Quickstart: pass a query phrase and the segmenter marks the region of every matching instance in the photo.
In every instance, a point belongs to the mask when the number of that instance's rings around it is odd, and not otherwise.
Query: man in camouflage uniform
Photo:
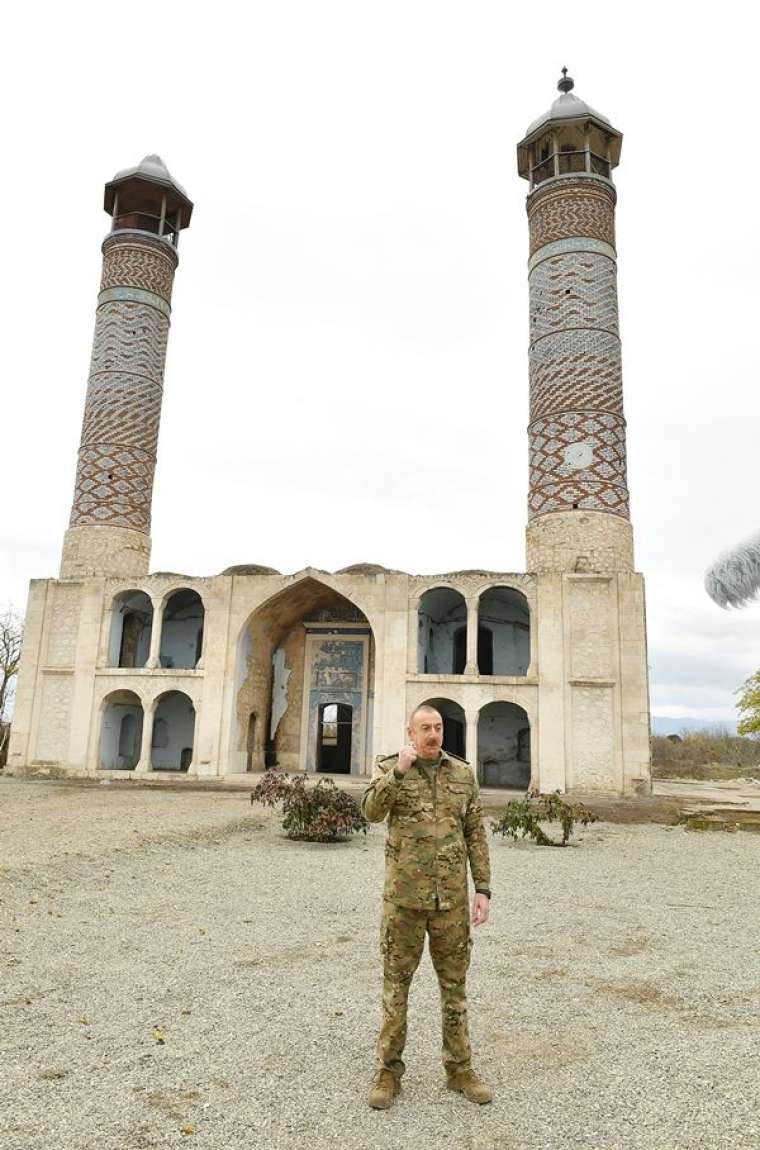
[[[441,715],[429,704],[415,709],[409,721],[409,745],[393,756],[378,761],[362,801],[362,812],[370,822],[388,821],[381,945],[384,960],[383,1023],[376,1049],[376,1071],[367,1100],[372,1108],[388,1108],[398,1090],[405,1068],[402,1056],[406,1038],[408,992],[428,935],[431,958],[438,977],[442,1006],[443,1058],[448,1087],[479,1103],[491,1102],[492,1093],[472,1069],[468,1031],[465,983],[471,948],[470,922],[477,926],[488,920],[490,900],[490,864],[477,781],[468,763],[442,751],[443,727]],[[467,860],[476,890],[470,915],[468,904]]]

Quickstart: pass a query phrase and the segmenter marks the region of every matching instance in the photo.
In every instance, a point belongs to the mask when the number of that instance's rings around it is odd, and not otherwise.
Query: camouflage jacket
[[[490,862],[477,781],[471,768],[465,761],[443,753],[438,767],[415,764],[400,781],[393,773],[399,757],[394,755],[377,761],[361,804],[362,812],[370,822],[379,822],[388,817],[384,898],[401,906],[418,909],[450,909],[468,902],[467,859],[476,889],[489,890]]]

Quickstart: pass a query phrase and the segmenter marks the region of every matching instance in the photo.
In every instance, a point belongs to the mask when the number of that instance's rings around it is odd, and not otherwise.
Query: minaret
[[[193,206],[183,189],[175,182],[159,157],[151,154],[136,167],[119,172],[105,188],[104,209],[113,217],[112,230],[102,244],[103,266],[70,525],[64,537],[61,579],[94,576],[137,576],[148,573],[150,554],[150,519],[173,279],[178,260],[177,249],[179,234],[190,222]]]
[[[530,481],[527,534],[527,571],[624,572],[633,570],[633,545],[626,474],[626,447],[617,298],[614,218],[616,195],[611,173],[619,162],[622,136],[606,119],[573,93],[574,83],[564,68],[558,96],[547,113],[532,123],[517,150],[519,174],[530,182],[527,206],[530,234],[529,276],[530,296]]]

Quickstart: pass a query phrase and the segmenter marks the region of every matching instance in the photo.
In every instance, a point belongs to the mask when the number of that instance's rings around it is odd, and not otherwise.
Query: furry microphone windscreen
[[[732,549],[724,552],[708,570],[705,576],[705,586],[708,594],[721,607],[740,607],[749,603],[760,592],[760,533],[757,533]]]

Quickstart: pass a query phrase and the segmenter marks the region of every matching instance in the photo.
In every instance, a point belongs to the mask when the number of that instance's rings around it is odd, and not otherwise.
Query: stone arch
[[[466,758],[466,716],[463,707],[452,699],[434,697],[426,699],[420,705],[428,705],[434,707],[441,714],[443,721],[443,750],[462,759]]]
[[[153,737],[151,741],[151,770],[160,770],[187,771],[192,762],[194,748],[196,712],[193,700],[184,692],[172,689],[164,692],[155,699],[153,711]],[[158,723],[158,737],[155,731]]]
[[[437,586],[427,589],[420,597],[418,603],[417,672],[423,674],[463,674],[466,662],[467,605],[464,595],[452,586]]]
[[[149,657],[153,620],[153,605],[151,599],[144,591],[133,589],[118,592],[112,602],[107,665],[112,667],[135,668],[144,668]]]
[[[523,707],[513,702],[496,701],[487,704],[480,709],[478,717],[478,778],[482,785],[527,790],[531,780],[531,726],[529,716]]]
[[[197,590],[185,587],[176,589],[167,594],[163,605],[159,662],[162,668],[191,669],[197,666],[202,653],[205,618],[205,610],[202,598]]]
[[[105,696],[100,705],[100,726],[98,750],[98,769],[107,770],[134,770],[140,760],[144,715],[142,701],[134,691],[126,690],[115,690]]]
[[[327,703],[351,707],[352,721],[350,772],[363,774],[371,758],[371,737],[373,721],[375,643],[371,622],[360,606],[326,579],[308,573],[260,604],[245,621],[238,638],[235,679],[235,708],[231,760],[242,771],[248,762],[254,771],[275,765],[284,770],[318,770],[320,707]],[[247,742],[249,715],[256,714],[252,745]]]
[[[478,670],[481,675],[506,675],[523,676],[527,674],[531,661],[531,617],[529,600],[522,590],[499,583],[481,591],[478,601]],[[481,643],[481,632],[489,634],[489,644]]]

